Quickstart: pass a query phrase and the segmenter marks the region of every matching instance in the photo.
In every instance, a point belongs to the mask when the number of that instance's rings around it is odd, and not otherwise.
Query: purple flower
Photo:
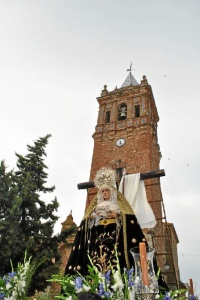
[[[12,278],[18,273],[14,272],[10,272],[9,274],[8,272],[8,276],[11,278]]]
[[[128,281],[128,286],[130,287],[134,286],[134,281],[130,281],[132,280]]]
[[[98,293],[100,296],[105,294],[103,293],[105,292],[103,284],[99,284],[99,293]]]
[[[129,269],[131,270],[124,269],[124,270],[128,276],[128,286],[131,287],[134,285],[134,281],[133,278],[134,280],[133,273],[133,268]]]
[[[77,290],[82,288],[82,278],[81,277],[77,277],[74,282],[75,286],[76,291]]]
[[[8,275],[4,276],[3,279],[5,282],[6,283],[10,282],[12,278],[14,278],[17,273],[15,272],[12,272],[8,273]]]
[[[103,273],[103,277],[105,277],[106,284],[108,284],[110,281],[110,275],[111,271],[109,269],[104,275]]]
[[[129,276],[131,276],[132,278],[133,274],[133,268],[129,269],[131,270],[127,270],[128,277]]]
[[[170,296],[169,296],[168,292],[165,292],[165,295],[164,300],[171,300]]]
[[[4,293],[0,293],[0,300],[4,300]]]
[[[8,277],[4,276],[3,279],[5,282],[5,283],[10,282],[10,277]]]
[[[108,298],[110,298],[111,295],[110,292],[105,291],[103,284],[99,284],[99,290],[98,295],[100,296],[104,296]]]

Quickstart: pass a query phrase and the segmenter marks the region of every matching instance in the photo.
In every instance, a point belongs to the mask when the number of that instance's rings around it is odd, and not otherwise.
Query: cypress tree
[[[33,146],[27,144],[28,154],[25,156],[16,153],[17,159],[17,171],[15,171],[15,178],[18,188],[18,196],[21,200],[20,208],[21,212],[20,232],[23,239],[23,251],[27,250],[28,254],[34,258],[38,258],[40,256],[45,256],[46,260],[45,262],[36,273],[32,286],[32,292],[35,288],[40,289],[44,288],[47,284],[45,280],[51,277],[52,272],[56,272],[58,266],[52,263],[52,260],[58,260],[59,256],[57,250],[57,237],[53,236],[53,232],[55,223],[58,219],[56,212],[59,205],[56,197],[50,201],[44,198],[45,194],[54,192],[55,186],[48,187],[46,186],[48,175],[46,171],[47,167],[44,162],[44,158],[46,155],[45,148],[51,135],[46,135],[45,137],[41,137],[35,141]],[[39,281],[37,278],[39,276]]]
[[[23,261],[26,250],[28,256],[31,256],[33,260],[43,259],[45,256],[45,262],[39,267],[34,275],[30,288],[30,294],[34,293],[35,289],[42,290],[48,285],[47,279],[50,279],[52,274],[57,274],[59,270],[60,260],[60,256],[58,253],[58,244],[64,241],[67,245],[66,237],[75,232],[76,227],[56,235],[53,233],[55,223],[58,219],[56,213],[59,205],[56,197],[52,200],[47,199],[47,195],[55,191],[55,186],[46,186],[48,177],[47,170],[48,169],[44,162],[46,155],[45,148],[51,135],[44,136],[35,141],[33,146],[27,144],[28,154],[24,156],[16,153],[17,159],[17,167],[15,171],[6,172],[5,162],[3,160],[0,166],[0,262],[1,260],[0,277],[11,271],[10,260],[12,260],[13,266],[16,267],[18,263]]]
[[[0,260],[1,264],[0,271],[0,277],[10,271],[10,260],[11,258],[15,260],[18,259],[21,248],[21,231],[20,226],[21,212],[20,210],[21,200],[18,196],[18,190],[14,178],[15,177],[13,171],[7,172],[5,162],[1,160],[0,169]]]

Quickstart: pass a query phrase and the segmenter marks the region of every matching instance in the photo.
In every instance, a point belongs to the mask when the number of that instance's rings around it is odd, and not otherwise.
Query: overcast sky
[[[101,91],[106,83],[109,91],[121,86],[128,74],[126,70],[133,64],[133,75],[139,83],[145,74],[152,87],[160,119],[158,126],[158,135],[162,156],[160,168],[165,169],[166,176],[161,178],[161,187],[168,221],[174,223],[179,240],[178,249],[180,273],[183,282],[188,282],[190,277],[194,280],[195,293],[200,294],[200,184],[199,180],[200,168],[200,58],[200,0],[98,0],[0,0],[0,128],[1,138],[0,159],[5,160],[9,170],[16,167],[16,153],[27,155],[26,145],[48,134],[53,134],[46,149],[47,155],[45,162],[48,167],[49,179],[48,185],[56,185],[56,190],[51,199],[57,196],[60,206],[58,213],[60,218],[56,225],[55,231],[60,232],[62,223],[72,209],[75,223],[79,224],[84,211],[86,191],[77,190],[77,183],[87,181],[89,177],[93,147],[93,134],[97,120],[98,108],[96,97],[100,96]]]

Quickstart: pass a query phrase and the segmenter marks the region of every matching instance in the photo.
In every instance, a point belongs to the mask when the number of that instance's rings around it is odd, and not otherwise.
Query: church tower
[[[108,91],[107,87],[105,84],[100,96],[96,98],[99,104],[99,109],[97,122],[93,136],[94,141],[94,145],[90,176],[90,181],[93,181],[96,173],[101,167],[110,167],[116,170],[119,180],[122,176],[123,171],[126,170],[126,174],[145,173],[160,169],[160,161],[161,157],[160,148],[158,143],[157,126],[159,118],[151,86],[144,75],[140,83],[138,83],[132,74],[130,67],[128,76],[120,88],[116,88],[112,91]],[[178,241],[173,224],[167,225],[159,177],[145,180],[145,185],[147,197],[156,217],[157,224],[152,232],[144,232],[149,241],[156,249],[158,265],[161,270],[166,277],[166,280],[172,289],[178,288],[180,280],[176,250]],[[96,188],[88,188],[87,207],[96,193]],[[170,264],[168,270],[164,267]]]
[[[93,135],[94,141],[94,145],[92,163],[91,167],[90,180],[93,180],[97,170],[103,166],[109,166],[116,170],[120,178],[125,167],[126,174],[141,173],[158,170],[161,156],[157,134],[157,125],[159,118],[152,90],[152,89],[144,75],[140,84],[137,82],[130,71],[128,76],[120,88],[115,88],[115,91],[108,92],[106,84],[100,95],[97,99],[99,106],[99,110],[97,124]],[[148,187],[147,192],[149,201],[155,198],[155,182],[158,182],[158,179],[153,179],[154,188],[151,187],[152,180],[148,182]],[[160,205],[154,204],[154,211],[158,217],[160,214]],[[89,203],[93,195],[93,191],[89,190]],[[156,190],[156,198],[159,196]]]

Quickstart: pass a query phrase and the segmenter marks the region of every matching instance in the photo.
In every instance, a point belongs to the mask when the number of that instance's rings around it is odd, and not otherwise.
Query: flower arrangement
[[[68,275],[64,276],[60,275],[54,275],[50,281],[55,282],[60,282],[62,290],[62,294],[54,297],[61,300],[73,300],[77,299],[78,293],[83,292],[89,291],[97,293],[103,299],[128,300],[154,299],[161,300],[181,300],[187,298],[182,294],[185,294],[187,290],[180,290],[165,292],[165,294],[160,293],[154,293],[153,297],[149,297],[149,293],[146,297],[144,296],[138,296],[136,292],[137,278],[135,281],[133,274],[133,269],[129,270],[125,269],[122,275],[116,270],[109,271],[105,274],[102,274],[93,268],[94,266],[90,268],[90,274],[84,277],[79,274],[76,276]]]
[[[2,279],[0,276],[0,300],[23,300],[27,299],[27,292],[33,275],[38,266],[43,263],[44,260],[40,260],[40,262],[31,262],[31,256],[28,260],[27,255],[27,253],[25,253],[24,259],[23,263],[18,263],[16,270],[14,270],[12,262],[11,263],[11,267],[12,271],[6,275],[4,275]]]
[[[164,294],[159,294],[157,287],[157,277],[150,278],[150,287],[153,298],[149,298],[149,294],[146,298],[141,296],[141,280],[138,275],[135,279],[133,267],[128,271],[125,267],[122,274],[120,269],[119,262],[117,255],[116,254],[117,263],[117,267],[115,270],[110,264],[110,269],[104,274],[100,272],[97,268],[92,262],[90,258],[90,264],[88,267],[88,275],[82,276],[78,271],[76,275],[53,275],[49,281],[54,282],[60,283],[62,291],[62,295],[56,296],[57,299],[64,300],[73,300],[77,299],[77,294],[84,291],[90,291],[96,293],[104,299],[126,300],[143,299],[151,299],[166,300],[181,299],[180,294],[187,291],[185,290],[171,292],[167,292],[163,295]]]
[[[71,275],[64,275],[66,276],[58,275],[53,275],[51,280],[48,281],[56,282],[61,283],[62,295],[56,296],[57,299],[61,299],[72,300],[77,299],[77,294],[84,291],[89,291],[97,293],[100,296],[105,299],[135,299],[131,296],[132,288],[134,284],[133,268],[129,271],[125,269],[122,275],[118,269],[116,270],[112,269],[103,274],[91,263],[91,266],[88,266],[89,270],[89,275],[83,276],[77,272],[77,276]]]
[[[77,275],[53,275],[49,282],[56,282],[61,285],[62,293],[59,295],[53,297],[47,293],[42,295],[36,299],[45,299],[76,300],[79,292],[86,291],[90,291],[98,294],[103,299],[126,300],[131,300],[150,299],[150,298],[140,297],[141,293],[139,291],[141,284],[141,280],[138,275],[135,279],[133,267],[129,270],[125,269],[121,272],[117,255],[116,256],[117,268],[113,268],[111,264],[109,270],[104,274],[99,271],[90,259],[90,264],[88,267],[88,275],[84,276],[77,272]],[[44,261],[36,262],[32,262],[30,257],[28,260],[26,254],[25,255],[23,263],[18,263],[16,270],[15,271],[12,265],[12,271],[0,279],[0,300],[26,300],[28,288],[32,278],[32,276],[36,269]],[[176,290],[178,291],[168,292],[164,294],[154,293],[154,298],[158,300],[165,300],[186,299],[180,296],[186,292],[186,290]],[[156,287],[156,278],[152,278],[151,283],[151,289],[154,289],[154,284]]]

